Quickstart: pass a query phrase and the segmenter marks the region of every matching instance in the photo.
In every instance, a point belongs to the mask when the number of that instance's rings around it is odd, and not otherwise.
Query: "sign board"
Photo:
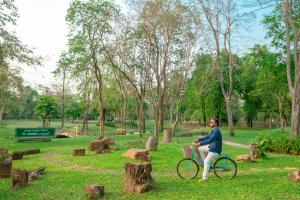
[[[56,128],[16,128],[15,132],[16,138],[18,141],[31,140],[51,140],[51,138],[55,137]]]

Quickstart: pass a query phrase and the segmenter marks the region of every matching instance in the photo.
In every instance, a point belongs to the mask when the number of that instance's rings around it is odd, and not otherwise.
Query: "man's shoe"
[[[203,178],[198,181],[200,182],[207,182],[209,180],[207,179],[203,179]]]

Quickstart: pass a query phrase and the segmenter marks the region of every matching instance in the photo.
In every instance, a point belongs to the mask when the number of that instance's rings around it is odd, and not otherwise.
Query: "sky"
[[[66,23],[65,22],[65,16],[71,0],[16,0],[16,5],[18,9],[19,17],[17,24],[13,29],[16,33],[16,34],[22,42],[32,48],[36,54],[45,57],[42,66],[31,66],[21,65],[23,70],[22,75],[25,81],[25,84],[30,85],[35,88],[39,85],[49,86],[59,82],[59,79],[54,77],[52,73],[56,68],[59,57],[63,50],[66,50],[67,39],[66,37],[68,32]],[[237,40],[240,41],[236,51],[241,52],[245,52],[252,46],[257,43],[262,44],[267,44],[270,42],[264,38],[266,31],[261,23],[262,18],[264,13],[268,12],[268,10],[264,10],[256,13],[256,17],[252,17],[251,22],[246,30],[241,31],[241,37]]]

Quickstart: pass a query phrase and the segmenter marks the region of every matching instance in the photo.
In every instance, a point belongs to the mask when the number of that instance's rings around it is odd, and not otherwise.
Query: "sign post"
[[[16,128],[15,132],[16,138],[18,141],[22,141],[39,140],[52,140],[50,139],[55,137],[56,128]]]

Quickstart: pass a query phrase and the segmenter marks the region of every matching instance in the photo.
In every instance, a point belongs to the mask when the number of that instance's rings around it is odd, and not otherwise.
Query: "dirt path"
[[[237,143],[231,142],[227,140],[223,140],[223,144],[230,145],[230,146],[234,146],[238,147],[245,148],[249,149],[251,147],[248,145]]]

